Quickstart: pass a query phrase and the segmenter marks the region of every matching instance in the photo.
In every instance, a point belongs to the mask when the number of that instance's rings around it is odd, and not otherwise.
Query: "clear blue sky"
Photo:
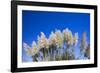
[[[43,32],[44,32],[47,37],[50,35],[50,32],[55,30],[56,29],[60,29],[61,31],[66,28],[70,29],[74,35],[75,32],[78,32],[79,36],[79,40],[78,44],[76,48],[77,49],[79,48],[79,45],[82,35],[83,32],[86,32],[87,36],[87,41],[90,42],[90,14],[86,13],[78,13],[72,12],[74,13],[70,12],[55,12],[39,11],[33,11],[23,10],[22,13],[22,43],[24,42],[31,46],[33,40],[37,41],[37,35],[40,35],[41,30]],[[22,60],[25,61],[32,61],[31,57],[28,57],[23,49],[22,54]],[[78,54],[78,49],[77,51],[76,49],[76,54]]]

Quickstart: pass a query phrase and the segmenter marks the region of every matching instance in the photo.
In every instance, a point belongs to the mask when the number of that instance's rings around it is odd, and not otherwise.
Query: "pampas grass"
[[[76,58],[75,52],[74,54],[75,50],[76,45],[77,46],[79,36],[78,38],[78,32],[74,33],[74,36],[71,31],[72,30],[70,30],[67,28],[65,29],[61,32],[60,30],[56,29],[56,30],[51,32],[48,39],[45,34],[46,33],[40,32],[40,36],[37,37],[37,42],[35,41],[34,40],[31,46],[30,46],[25,43],[23,43],[24,50],[25,50],[27,55],[31,56],[34,62],[43,61],[53,61],[68,60],[73,60],[80,59],[80,55],[81,56],[80,54],[78,58]],[[83,35],[80,45],[80,50],[82,53],[84,49],[84,56],[88,58],[90,57],[89,54],[90,47],[89,46],[91,45],[86,45],[86,33],[83,33]]]

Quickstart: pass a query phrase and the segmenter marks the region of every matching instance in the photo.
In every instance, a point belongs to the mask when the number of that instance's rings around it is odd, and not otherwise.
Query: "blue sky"
[[[40,35],[41,30],[43,32],[44,32],[47,37],[50,35],[51,31],[55,31],[53,30],[58,29],[62,31],[63,29],[67,28],[72,31],[73,35],[74,35],[75,32],[78,32],[79,37],[79,41],[77,47],[75,48],[79,48],[79,45],[82,35],[83,32],[86,32],[87,36],[87,41],[90,42],[90,14],[86,13],[78,13],[72,12],[74,13],[70,12],[55,12],[39,11],[33,11],[23,10],[22,13],[22,43],[24,42],[31,46],[33,40],[37,41],[37,36]],[[22,60],[25,61],[32,61],[31,57],[28,57],[25,52],[26,51],[22,50]],[[78,55],[78,50],[76,50],[76,54]]]

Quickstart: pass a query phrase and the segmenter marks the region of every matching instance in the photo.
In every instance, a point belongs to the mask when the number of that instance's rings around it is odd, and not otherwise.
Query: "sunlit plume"
[[[23,43],[23,46],[28,56],[32,56],[33,53],[31,47],[25,43]]]
[[[49,45],[57,45],[57,38],[55,34],[53,33],[55,32],[51,32],[51,33],[49,37]]]
[[[78,33],[75,33],[73,40],[73,44],[76,46],[78,42]]]
[[[43,48],[49,48],[48,41],[48,40],[43,32],[41,32],[41,36],[39,37],[38,35],[38,45],[40,49]]]
[[[60,30],[56,30],[55,33],[57,41],[57,44],[60,49],[63,45],[63,38],[62,34]]]
[[[67,29],[63,30],[64,41],[68,44],[66,45],[69,46],[73,45],[73,37],[72,33],[69,29],[65,28]]]
[[[33,41],[32,46],[32,54],[33,52],[32,56],[33,55],[37,54],[39,50],[37,45],[35,41]]]

